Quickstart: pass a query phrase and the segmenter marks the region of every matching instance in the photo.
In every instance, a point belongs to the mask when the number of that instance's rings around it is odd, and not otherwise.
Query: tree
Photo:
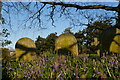
[[[45,49],[45,38],[43,38],[39,36],[38,37],[36,41],[35,42],[37,51],[36,49],[36,53],[39,55],[41,51],[42,53]]]
[[[78,5],[75,3],[72,4],[70,3],[56,2],[44,2],[42,3],[46,5],[47,4],[53,5],[55,7],[57,5],[59,5],[65,8],[69,7],[73,8],[71,7],[76,8],[76,10],[90,9],[103,9],[107,11],[116,11],[118,14],[118,18],[116,20],[116,27],[120,28],[120,0],[119,3],[117,7],[113,7],[102,5],[92,5],[88,6],[90,5],[86,6],[82,6]]]
[[[67,20],[69,20],[72,26],[78,26],[86,24],[82,22],[81,23],[81,18],[79,18],[79,15],[84,14],[84,13],[87,14],[90,12],[86,13],[83,11],[84,12],[80,12],[83,10],[89,9],[87,10],[94,9],[102,9],[108,11],[116,11],[118,13],[117,20],[116,17],[115,16],[111,18],[113,18],[116,19],[116,27],[119,27],[120,23],[120,3],[115,7],[96,4],[93,5],[93,2],[92,4],[90,3],[86,3],[70,2],[63,2],[57,1],[59,2],[36,2],[34,3],[30,2],[26,3],[22,2],[14,3],[15,2],[8,3],[4,3],[3,5],[8,7],[12,7],[10,9],[16,8],[15,9],[15,11],[20,12],[22,10],[26,10],[29,14],[28,18],[25,20],[24,24],[28,22],[29,21],[31,21],[31,26],[37,26],[42,27],[42,26],[44,23],[42,16],[42,15],[47,17],[48,21],[50,21],[51,22],[53,26],[55,26],[55,22],[57,17],[59,18],[60,17],[66,17]],[[75,15],[78,15],[78,17],[75,17]],[[9,13],[8,11],[7,13]],[[91,19],[93,19],[92,17]],[[39,22],[39,26],[38,24]],[[32,8],[33,7],[35,8]],[[46,13],[47,12],[49,13]],[[32,25],[33,24],[35,25]]]
[[[0,20],[2,20],[2,16],[1,12],[2,8],[2,2],[0,0]]]
[[[8,45],[12,43],[10,40],[7,40],[7,37],[11,34],[7,32],[8,30],[7,29],[3,29],[2,32],[0,32],[1,39],[0,42],[2,42],[1,45],[3,47]]]
[[[51,34],[46,37],[47,38],[43,38],[39,36],[38,36],[37,40],[35,42],[37,49],[37,54],[40,54],[40,52],[43,53],[41,52],[48,51],[54,51],[55,47],[55,41],[57,37],[57,34],[55,33],[51,33]]]
[[[2,2],[0,0],[0,29],[2,29],[2,33],[1,31],[0,33],[1,39],[0,38],[0,43],[3,48],[5,46],[11,44],[11,41],[6,39],[10,34],[9,32],[8,34],[8,29],[3,29],[2,28],[2,24],[4,24],[4,19],[2,17],[2,13],[1,15],[2,11]]]
[[[2,16],[2,2],[0,0],[0,24],[3,23],[1,24],[5,24],[5,21],[3,17]]]
[[[37,2],[33,3],[29,2],[27,3],[22,2],[14,3],[13,2],[9,3],[4,3],[3,5],[7,6],[9,10],[14,8],[16,12],[21,12],[19,11],[24,10],[28,12],[29,14],[28,18],[26,19],[24,23],[28,23],[26,22],[31,21],[31,26],[37,25],[41,28],[44,23],[45,22],[41,16],[47,16],[45,17],[49,20],[47,21],[51,21],[52,25],[55,26],[55,22],[57,17],[59,18],[60,17],[65,17],[67,21],[68,20],[69,20],[72,26],[81,26],[86,25],[87,28],[83,30],[84,35],[85,37],[84,40],[85,38],[84,42],[85,40],[85,45],[86,45],[90,46],[91,38],[91,37],[95,36],[97,36],[92,33],[88,33],[92,31],[93,32],[97,32],[97,31],[99,32],[97,28],[101,28],[100,27],[94,28],[97,26],[92,26],[89,24],[95,23],[96,20],[100,21],[97,19],[104,15],[98,16],[97,14],[94,16],[89,15],[89,10],[97,10],[101,9],[106,11],[104,12],[110,12],[108,11],[115,12],[116,12],[117,16],[115,15],[116,16],[111,16],[106,13],[107,14],[103,18],[104,22],[106,17],[110,19],[111,20],[116,20],[116,23],[114,27],[119,28],[120,30],[120,3],[119,1],[118,6],[114,7],[115,6],[109,6],[93,3],[86,3],[70,2],[63,2],[57,1],[59,2]],[[88,19],[88,23],[81,22],[81,21],[84,16],[84,18]],[[83,17],[79,16],[79,15],[83,15]],[[77,15],[77,17],[74,16]],[[102,27],[104,26],[102,25],[101,25]],[[34,25],[32,25],[33,23]],[[86,37],[85,35],[87,35]],[[10,7],[12,8],[9,8]],[[4,10],[5,12],[5,9]],[[47,12],[49,13],[46,13]],[[91,29],[92,28],[94,29]],[[89,31],[86,31],[87,30]]]
[[[52,33],[46,37],[46,45],[48,50],[50,50],[54,51],[55,47],[55,41],[57,37],[57,33]]]
[[[108,29],[113,27],[112,22],[111,24],[111,20],[107,20],[103,21],[98,21],[94,22],[91,26],[90,24],[86,30],[86,32],[87,36],[86,34],[87,40],[87,45],[89,45],[89,47],[88,47],[93,54],[94,52],[95,54],[96,50],[100,49],[100,44],[101,46],[100,41],[101,43],[100,39],[102,38],[100,38],[102,33],[104,33],[102,32]],[[108,37],[107,35],[106,37]],[[111,33],[111,32],[110,31],[110,33]],[[112,34],[113,34],[113,33],[112,32]],[[106,45],[105,44],[105,46],[106,46]]]

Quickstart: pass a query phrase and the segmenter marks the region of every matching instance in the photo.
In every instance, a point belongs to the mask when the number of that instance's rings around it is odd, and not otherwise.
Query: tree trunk
[[[118,8],[117,13],[118,11],[118,19],[116,20],[116,24],[117,28],[119,28],[120,30],[120,2],[119,0],[119,4],[117,8]]]
[[[0,0],[0,21],[2,18],[2,2]]]

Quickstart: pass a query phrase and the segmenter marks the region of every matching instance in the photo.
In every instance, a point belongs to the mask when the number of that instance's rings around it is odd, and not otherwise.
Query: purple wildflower
[[[60,64],[60,66],[64,66],[64,64]]]
[[[84,62],[87,61],[88,61],[88,57],[86,56],[84,56],[83,60],[84,58]]]
[[[38,66],[40,64],[35,64]]]
[[[30,79],[30,77],[27,78]]]
[[[61,76],[60,78],[59,76],[60,80],[64,80]]]
[[[44,72],[44,69],[41,71]]]
[[[110,66],[109,69],[112,69]]]
[[[111,62],[112,64],[116,62],[114,61]]]
[[[61,73],[64,71],[60,70],[60,74]]]
[[[60,66],[56,63],[57,64],[53,64],[53,67],[56,69],[54,70],[58,70],[58,66]]]
[[[114,58],[115,59],[117,59],[116,55]]]
[[[73,71],[72,67],[70,70]]]
[[[29,71],[27,74],[28,75],[30,75]]]
[[[55,72],[55,69],[53,69],[53,72]]]
[[[119,78],[120,76],[116,76]]]
[[[62,76],[64,76],[64,73],[62,73]]]
[[[95,74],[93,74],[92,77],[95,77]]]
[[[114,67],[117,69],[118,69],[118,66]]]
[[[35,73],[35,71],[32,71],[32,73]]]
[[[77,79],[78,77],[78,72],[75,72],[75,75]]]
[[[7,69],[10,70],[12,70],[12,68]]]
[[[40,76],[42,76],[41,72],[39,75]]]
[[[8,69],[8,67],[5,68]]]
[[[100,74],[100,72],[97,72],[97,74]]]
[[[86,66],[84,66],[84,70],[86,70]]]

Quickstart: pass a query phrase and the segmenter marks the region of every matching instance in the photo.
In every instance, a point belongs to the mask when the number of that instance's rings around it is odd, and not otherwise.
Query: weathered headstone
[[[100,34],[100,38],[101,52],[102,52],[106,51],[116,53],[120,53],[120,29],[113,27],[111,28],[110,28],[102,32],[101,36]]]
[[[78,48],[77,39],[74,37],[75,36],[69,33],[65,33],[63,34],[62,34],[56,39],[55,44],[55,50],[64,49],[65,49],[69,50],[72,54],[74,56],[78,56]]]
[[[120,29],[116,28],[116,33],[111,44],[110,45],[110,52],[116,53],[120,53]]]
[[[93,42],[91,42],[91,45],[97,47],[98,47],[99,43],[99,41],[97,37],[95,37],[94,39],[93,37]],[[100,56],[100,49],[99,48],[96,50],[95,51],[97,54],[97,56]]]
[[[16,54],[16,61],[22,60],[25,61],[29,61],[34,60],[35,54],[36,46],[33,40],[29,38],[25,38],[27,37],[23,38],[22,38],[17,41],[15,46]]]

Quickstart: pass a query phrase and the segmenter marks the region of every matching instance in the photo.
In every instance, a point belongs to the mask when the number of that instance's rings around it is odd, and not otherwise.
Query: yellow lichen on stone
[[[65,48],[71,52],[73,56],[78,56],[78,47],[77,40],[72,34],[68,33],[63,33],[65,34],[62,34],[56,39],[55,44],[55,50],[64,49]]]
[[[98,38],[96,37],[92,39],[95,41],[91,42],[92,47],[93,46],[98,46],[99,44]],[[97,56],[100,56],[100,49],[98,49],[95,51],[97,54]]]
[[[91,41],[91,45],[97,46],[99,43],[97,36],[96,38],[92,38],[95,40],[92,42]]]
[[[111,28],[110,28],[104,31],[101,35],[103,37],[100,37],[100,39],[101,49],[104,50],[115,53],[120,53],[120,29],[113,27]]]
[[[119,53],[120,53],[120,29],[116,28],[116,35],[115,35],[113,40],[110,46],[110,52]]]
[[[29,38],[25,38],[27,37],[23,38],[22,38],[17,41],[15,46],[16,54],[16,61],[22,60],[25,61],[29,61],[33,60],[35,56],[35,52],[36,46],[33,40]]]

